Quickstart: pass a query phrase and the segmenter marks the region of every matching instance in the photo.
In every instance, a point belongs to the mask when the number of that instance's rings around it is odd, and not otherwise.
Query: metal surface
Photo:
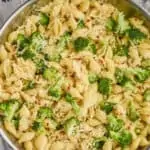
[[[23,5],[16,11],[12,14],[12,15],[5,23],[0,30],[0,44],[4,42],[6,39],[8,34],[14,29],[21,24],[25,17],[29,15],[32,9],[32,5],[37,1],[38,3],[38,5],[42,5],[48,3],[46,2],[51,0],[27,0],[29,1],[27,2]],[[150,0],[130,0],[128,3],[127,0],[110,0],[110,2],[117,6],[119,9],[123,10],[126,14],[127,15],[132,15],[132,14],[140,16],[144,16],[146,23],[148,26],[149,28],[150,18]],[[4,131],[2,125],[0,125],[0,134],[3,138],[9,145],[12,149],[17,150],[21,150],[21,147],[17,146],[15,141],[9,134]],[[147,8],[145,7],[146,5],[147,7]],[[7,148],[6,150],[8,150]],[[1,150],[1,147],[0,149]]]

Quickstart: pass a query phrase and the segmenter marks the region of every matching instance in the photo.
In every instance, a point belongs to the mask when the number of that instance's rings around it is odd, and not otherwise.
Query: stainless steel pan
[[[13,13],[5,23],[0,30],[0,44],[4,42],[7,38],[8,34],[23,22],[24,19],[31,13],[34,8],[35,3],[36,4],[40,6],[49,3],[47,2],[51,0],[29,0],[24,4],[17,10]],[[125,12],[127,16],[134,15],[144,18],[145,22],[145,23],[148,27],[150,30],[150,12],[141,5],[140,5],[134,1],[139,1],[137,0],[109,0],[110,2],[121,10]],[[0,123],[0,134],[3,138],[9,145],[12,149],[16,150],[20,150],[22,149],[21,145],[17,145],[14,139],[4,130],[2,125]],[[141,0],[143,3],[148,1],[150,0]]]

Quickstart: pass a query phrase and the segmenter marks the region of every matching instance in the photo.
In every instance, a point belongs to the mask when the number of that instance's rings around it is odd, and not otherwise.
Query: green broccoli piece
[[[43,75],[44,79],[45,79],[49,81],[54,82],[58,81],[59,77],[58,69],[57,71],[56,68],[52,67],[51,68],[47,68],[44,70]]]
[[[39,21],[41,25],[48,25],[50,21],[49,16],[48,15],[44,13],[40,13],[40,17]]]
[[[88,79],[91,84],[92,84],[98,81],[98,76],[97,75],[93,73],[89,73]]]
[[[126,30],[130,29],[130,27],[129,23],[125,18],[124,14],[122,12],[120,13],[119,14],[117,20],[117,25],[116,32],[121,34],[125,33]]]
[[[130,87],[131,86],[132,88],[132,84],[130,79],[125,75],[124,71],[120,70],[122,69],[116,68],[115,75],[116,81],[118,85],[125,87]]]
[[[107,127],[108,131],[112,131],[117,132],[120,130],[122,129],[120,128],[122,128],[124,124],[123,120],[119,119],[112,115],[109,115],[107,119],[108,119],[108,126]]]
[[[92,144],[92,146],[93,150],[98,150],[102,149],[103,146],[107,139],[105,138],[107,137],[102,137],[100,138],[94,138]]]
[[[34,53],[31,49],[27,49],[21,54],[21,58],[22,56],[24,60],[31,59],[33,59],[35,56],[36,55],[35,52]]]
[[[78,114],[80,112],[80,108],[76,101],[75,100],[71,95],[72,94],[67,93],[65,97],[66,101],[71,104],[71,105],[75,112],[76,113]]]
[[[62,49],[66,48],[67,45],[70,40],[71,36],[71,32],[65,32],[60,38],[57,44],[57,46],[60,48],[64,48]]]
[[[149,103],[150,99],[150,89],[146,89],[144,93],[144,101],[148,101]]]
[[[127,114],[130,120],[134,122],[135,121],[139,118],[139,115],[136,110],[132,102],[130,102],[128,108]]]
[[[17,39],[17,44],[19,48],[19,51],[21,51],[26,47],[29,45],[29,40],[22,34],[18,34]]]
[[[80,37],[78,37],[74,42],[74,49],[78,52],[83,50],[88,47],[88,46],[90,42],[88,38]]]
[[[62,91],[60,87],[55,86],[48,89],[50,90],[48,91],[49,95],[55,98],[55,100],[59,100],[60,99],[62,95]]]
[[[12,122],[17,130],[18,130],[19,126],[20,117],[19,116],[15,116],[12,118]]]
[[[80,20],[79,21],[77,25],[77,28],[80,29],[84,28],[85,26],[85,24],[83,20],[82,19]]]
[[[134,71],[134,76],[136,81],[142,83],[149,78],[150,75],[150,71],[148,69],[136,68],[132,71]]]
[[[99,92],[103,94],[104,95],[109,95],[111,92],[112,88],[111,84],[111,80],[107,78],[101,78],[98,84],[98,88]]]
[[[101,105],[102,110],[103,110],[108,114],[112,111],[115,104],[116,103],[108,102],[103,102]]]
[[[61,58],[61,55],[56,53],[55,54],[49,55],[50,54],[45,54],[44,57],[45,60],[47,61],[60,62]]]
[[[120,132],[118,132],[110,131],[110,134],[112,138],[113,139],[119,143],[122,147],[124,147],[130,144],[131,144],[132,140],[132,134],[129,132],[125,130],[124,130]]]
[[[130,39],[131,40],[135,42],[138,42],[146,38],[148,36],[142,32],[138,29],[135,28],[131,28],[126,31],[127,35]]]
[[[49,119],[53,116],[53,112],[51,108],[47,107],[41,107],[38,111],[37,115],[37,119],[40,121],[42,121],[47,118],[48,119]]]
[[[76,134],[76,127],[80,124],[79,120],[74,117],[71,117],[71,118],[65,121],[64,125],[64,129],[66,133],[68,136],[72,136]]]
[[[111,17],[107,20],[106,27],[107,29],[114,32],[116,31],[117,22]]]
[[[32,129],[35,131],[42,132],[45,130],[44,127],[43,122],[38,121],[34,121],[32,125]]]
[[[129,46],[123,45],[118,47],[117,48],[115,52],[115,55],[120,56],[126,56],[127,58],[129,50]]]
[[[90,51],[94,54],[96,54],[97,51],[96,46],[95,44],[91,43],[89,46],[89,51]]]
[[[24,84],[23,90],[28,90],[36,88],[35,87],[35,82],[33,81],[25,81],[25,86]]]
[[[48,69],[47,68],[47,66],[44,60],[42,59],[38,59],[36,58],[33,60],[36,66],[36,73],[39,74],[43,74],[44,70]]]
[[[10,100],[3,102],[0,103],[0,112],[2,115],[2,117],[3,115],[5,119],[9,121],[11,121],[15,115],[16,111],[18,110],[20,105],[18,101],[14,99],[13,99],[11,100]]]
[[[45,47],[46,43],[46,42],[43,36],[38,32],[34,32],[34,34],[33,32],[30,38],[31,40],[30,48],[35,51],[38,52],[39,52]]]

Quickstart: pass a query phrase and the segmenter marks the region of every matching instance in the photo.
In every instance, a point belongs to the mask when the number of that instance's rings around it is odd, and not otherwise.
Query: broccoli
[[[55,86],[48,89],[50,90],[48,91],[49,95],[50,95],[56,99],[57,100],[59,100],[60,99],[62,95],[62,91],[60,87]]]
[[[77,29],[78,27],[80,29],[85,27],[84,21],[82,19],[80,20],[79,21],[77,25]]]
[[[21,51],[26,47],[29,45],[29,40],[22,34],[18,34],[17,39],[17,44],[19,48],[18,50]]]
[[[21,54],[21,58],[22,56],[24,60],[30,59],[34,58],[36,54],[35,55],[35,51],[34,53],[31,49],[25,49],[25,51]]]
[[[74,117],[71,117],[71,118],[65,121],[64,125],[64,129],[66,133],[68,136],[72,136],[76,134],[76,128],[79,124],[80,123],[79,120]]]
[[[130,120],[134,122],[135,121],[139,118],[139,115],[136,110],[132,102],[130,102],[128,108],[127,114]]]
[[[107,20],[106,27],[107,29],[114,32],[116,31],[117,22],[111,17]]]
[[[131,40],[137,43],[138,42],[146,38],[148,36],[142,32],[138,29],[134,28],[131,28],[127,30],[126,33],[130,40]]]
[[[31,40],[30,48],[35,51],[38,52],[39,52],[45,47],[46,43],[46,42],[43,36],[38,32],[34,32],[34,34],[33,32],[30,38]]]
[[[109,115],[108,118],[108,124],[107,129],[110,131],[118,132],[123,126],[124,124],[123,120],[119,119],[112,115]]]
[[[35,131],[42,132],[44,131],[43,122],[38,121],[34,121],[32,125],[32,129]]]
[[[88,38],[80,37],[78,37],[74,42],[74,49],[78,52],[83,50],[88,47],[88,46],[90,42]]]
[[[129,50],[129,46],[123,45],[122,45],[118,47],[117,48],[115,52],[115,55],[120,56],[126,56],[127,58]]]
[[[107,137],[102,137],[100,138],[94,138],[92,144],[92,146],[93,150],[98,150],[102,149],[103,146],[107,139],[105,138]]]
[[[38,59],[36,58],[33,60],[36,65],[36,73],[39,74],[43,74],[44,70],[48,69],[47,68],[47,67],[44,60],[42,59]]]
[[[33,81],[25,81],[25,84],[23,90],[28,90],[36,88],[35,87],[35,82]]]
[[[96,74],[92,73],[90,73],[88,77],[89,82],[92,84],[98,81],[98,76]]]
[[[150,74],[150,71],[147,69],[140,68],[137,68],[133,69],[134,76],[136,81],[142,83],[149,78]]]
[[[107,102],[103,102],[101,105],[102,110],[103,110],[108,114],[112,111],[115,104],[116,103]]]
[[[71,32],[65,32],[60,38],[57,44],[57,46],[60,48],[64,48],[62,49],[66,48],[67,45],[70,40],[71,36]]]
[[[44,55],[44,59],[47,61],[60,62],[61,58],[61,55],[56,53],[50,56],[47,54]]]
[[[149,102],[150,100],[150,89],[146,89],[144,93],[144,100]]]
[[[104,95],[109,95],[111,92],[112,88],[111,84],[111,80],[107,78],[101,78],[98,84],[98,88],[99,92],[103,94]]]
[[[46,68],[43,73],[43,75],[44,79],[45,79],[52,82],[56,82],[57,81],[59,77],[58,72],[56,69],[57,68],[52,67],[50,68]]]
[[[122,130],[124,131],[118,132],[110,131],[110,134],[112,138],[113,139],[119,143],[122,147],[124,147],[130,144],[131,144],[132,140],[132,134],[126,130]]]
[[[49,118],[49,119],[53,116],[53,112],[51,108],[47,107],[41,107],[38,111],[37,116],[37,120],[42,121],[47,118]]]
[[[39,21],[41,25],[48,25],[50,20],[48,15],[44,13],[40,13],[40,20]]]
[[[71,105],[75,112],[76,113],[78,114],[80,112],[80,108],[75,100],[71,95],[72,94],[67,93],[65,97],[66,101],[71,104]]]
[[[121,34],[125,33],[129,28],[130,30],[130,26],[129,23],[125,18],[124,14],[122,12],[120,13],[119,14],[117,20],[117,25],[116,32]]]
[[[12,119],[12,121],[16,129],[20,128],[19,127],[20,116],[19,118],[19,116],[14,116]]]
[[[2,117],[3,115],[5,119],[9,121],[11,121],[13,118],[16,112],[19,108],[20,105],[18,101],[14,99],[13,99],[3,102],[0,103],[0,113],[2,113]]]
[[[115,75],[116,80],[117,84],[124,87],[129,88],[131,87],[132,89],[132,84],[130,79],[125,75],[124,71],[120,70],[122,69],[116,68]]]
[[[95,44],[91,43],[89,46],[89,51],[90,51],[94,54],[96,54],[97,51],[96,46]]]

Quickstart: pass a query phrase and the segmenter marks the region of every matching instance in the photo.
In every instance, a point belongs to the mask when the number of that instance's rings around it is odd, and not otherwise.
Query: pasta
[[[0,45],[0,120],[6,131],[12,135],[25,150],[123,150],[143,150],[150,145],[150,36],[148,28],[144,25],[144,21],[139,18],[133,16],[128,18],[121,12],[111,4],[105,0],[50,0],[47,5],[39,8],[38,6],[34,7],[33,13],[24,20],[23,24],[14,31],[8,35],[8,40],[4,43]]]

